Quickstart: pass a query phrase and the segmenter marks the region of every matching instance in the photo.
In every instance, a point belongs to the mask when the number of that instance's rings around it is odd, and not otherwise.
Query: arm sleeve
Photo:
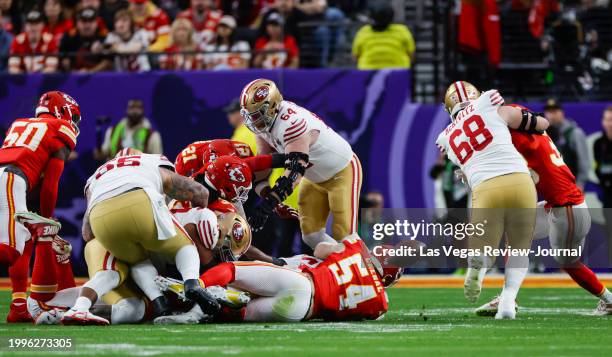
[[[41,215],[48,218],[53,215],[57,199],[57,195],[59,180],[64,168],[64,162],[61,158],[52,157],[46,167],[40,193],[40,211]]]

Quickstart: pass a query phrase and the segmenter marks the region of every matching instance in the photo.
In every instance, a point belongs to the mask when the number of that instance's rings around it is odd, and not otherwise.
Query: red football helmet
[[[371,260],[379,276],[384,287],[389,287],[395,284],[401,277],[403,273],[404,267],[399,267],[394,265],[389,262],[389,257],[377,256],[371,253]],[[385,247],[391,247],[390,245]]]
[[[205,165],[216,160],[218,158],[222,156],[237,156],[236,150],[230,139],[215,139],[210,142],[206,147],[203,152],[203,162]]]
[[[208,184],[217,190],[221,198],[231,201],[237,201],[242,203],[246,202],[250,190],[252,186],[252,174],[249,167],[240,158],[229,156],[220,156],[215,161],[208,163],[205,169],[205,179]]]
[[[41,114],[45,113],[53,115],[58,119],[70,122],[78,135],[79,131],[79,124],[81,120],[81,112],[78,103],[69,95],[60,91],[50,91],[43,94],[40,98],[35,113],[37,117]]]

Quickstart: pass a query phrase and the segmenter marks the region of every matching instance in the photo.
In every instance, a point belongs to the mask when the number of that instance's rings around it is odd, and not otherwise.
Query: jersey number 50
[[[17,121],[11,126],[10,130],[5,139],[3,146],[4,148],[13,147],[26,147],[32,151],[36,151],[42,140],[48,128],[46,123]]]
[[[451,134],[449,138],[449,144],[454,153],[461,164],[467,162],[472,155],[474,151],[481,151],[492,142],[493,137],[490,131],[486,128],[482,117],[475,115],[464,121],[462,128],[455,129]],[[456,144],[455,139],[464,133],[468,140],[469,141],[461,141]]]

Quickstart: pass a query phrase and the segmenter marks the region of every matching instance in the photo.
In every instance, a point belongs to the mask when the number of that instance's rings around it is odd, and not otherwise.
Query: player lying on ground
[[[34,118],[24,118],[15,120],[8,130],[0,152],[0,264],[10,266],[9,271],[13,293],[13,299],[6,322],[32,321],[26,310],[26,292],[28,285],[29,269],[34,240],[30,239],[32,234],[24,225],[17,222],[14,216],[16,212],[27,212],[26,195],[38,187],[40,188],[40,214],[47,218],[52,217],[57,199],[59,180],[64,168],[64,163],[76,146],[79,124],[81,119],[79,106],[73,98],[66,94],[58,91],[52,91],[43,94],[39,99]],[[61,286],[73,285],[72,271],[69,264],[58,264],[52,246],[52,235],[37,239],[34,268],[31,287],[31,297],[43,301],[51,297],[57,288],[59,275]],[[43,221],[31,217],[28,224],[35,224]]]
[[[187,303],[183,289],[180,303],[174,298],[169,301],[160,293],[153,303],[153,312],[145,307],[152,305],[149,299],[137,288],[131,278],[129,265],[119,260],[103,247],[97,240],[93,239],[86,244],[85,257],[90,277],[90,281],[86,285],[95,291],[99,298],[97,302],[92,300],[92,307],[82,306],[80,313],[89,315],[88,319],[73,319],[61,321],[65,324],[96,324],[100,325],[145,322],[158,315],[165,315],[173,311],[187,311],[193,304]],[[251,241],[251,235],[246,221],[234,212],[213,212],[207,208],[194,208],[190,210],[178,212],[174,216],[187,232],[197,248],[201,261],[206,265],[216,256],[219,261],[236,260],[248,249]],[[80,288],[61,290],[46,304],[39,304],[33,301],[27,305],[37,324],[59,324],[68,308],[73,307],[81,291]],[[240,303],[244,304],[248,299],[245,294],[227,293],[225,289],[215,287],[206,291],[225,306],[234,306]],[[160,255],[153,255],[152,259],[157,270],[165,275],[177,270],[172,262]],[[107,279],[111,275],[117,279]],[[180,275],[173,275],[180,279]]]
[[[537,135],[511,130],[513,144],[527,161],[528,167],[532,170],[537,192],[545,201],[538,204],[536,224],[534,239],[540,239],[548,237],[552,248],[557,249],[576,249],[583,246],[591,225],[591,219],[582,190],[576,185],[576,180],[548,135]],[[555,260],[566,273],[583,288],[600,299],[594,314],[601,315],[612,315],[612,294],[599,280],[593,271],[580,261],[580,257],[572,257],[554,256]],[[485,316],[496,314],[499,299],[495,297],[493,301],[485,304],[476,310],[477,314]]]
[[[548,127],[548,120],[527,110],[505,105],[502,97],[499,92],[493,90],[482,93],[470,83],[459,81],[449,86],[445,96],[445,107],[451,117],[451,122],[437,138],[436,144],[465,175],[472,194],[471,222],[477,224],[486,224],[485,234],[481,237],[471,236],[467,242],[472,250],[483,252],[485,247],[498,248],[503,232],[507,234],[509,245],[516,249],[530,249],[534,229],[537,198],[535,187],[524,160],[513,145],[509,128],[535,133],[541,132]],[[506,262],[504,289],[501,294],[496,319],[514,319],[516,314],[515,303],[516,296],[528,269],[528,256],[510,256]],[[464,295],[470,302],[476,302],[480,294],[483,280],[488,267],[492,265],[494,260],[484,255],[469,257],[464,287]]]
[[[337,243],[320,242],[315,248],[314,257],[305,257],[297,270],[259,262],[232,262],[220,264],[202,274],[201,279],[206,287],[221,286],[251,293],[251,299],[246,306],[233,316],[237,321],[279,321],[296,322],[313,319],[321,319],[333,321],[373,319],[380,318],[388,310],[388,301],[384,288],[396,282],[401,275],[402,268],[382,268],[377,258],[373,257],[365,245],[357,235],[352,235]],[[187,313],[156,318],[155,323],[161,324],[192,323],[207,320],[208,316],[196,307]]]

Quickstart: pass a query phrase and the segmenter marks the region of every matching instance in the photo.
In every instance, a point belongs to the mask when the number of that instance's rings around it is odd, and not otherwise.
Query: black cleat
[[[171,310],[169,306],[165,296],[162,295],[154,300],[152,302],[153,315],[153,319],[160,316],[166,316],[171,314]]]
[[[184,281],[184,287],[185,295],[188,299],[196,302],[200,307],[205,314],[213,317],[220,312],[221,306],[214,297],[201,287],[200,283],[198,279],[190,279]]]

